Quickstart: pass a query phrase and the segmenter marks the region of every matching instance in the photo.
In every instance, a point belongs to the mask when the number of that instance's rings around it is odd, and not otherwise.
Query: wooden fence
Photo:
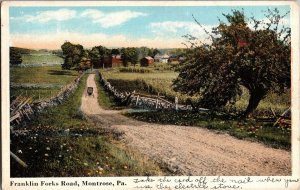
[[[192,107],[187,105],[182,105],[178,104],[178,98],[174,96],[174,102],[164,99],[164,97],[159,94],[155,95],[150,95],[133,92],[120,92],[111,85],[103,76],[100,72],[97,72],[98,76],[99,74],[100,81],[99,81],[107,92],[113,96],[117,101],[124,105],[125,105],[138,108],[146,109],[167,110],[192,110]],[[205,110],[207,109],[202,109]]]
[[[70,94],[74,92],[74,91],[77,87],[82,76],[81,74],[78,78],[77,78],[72,82],[61,89],[59,93],[55,96],[47,100],[37,101],[39,102],[33,102],[31,98],[28,98],[20,96],[11,102],[10,107],[10,119],[11,129],[12,131],[12,126],[19,126],[23,120],[30,120],[32,116],[36,113],[43,111],[44,109],[48,107],[55,106],[62,103],[65,99],[69,97]]]

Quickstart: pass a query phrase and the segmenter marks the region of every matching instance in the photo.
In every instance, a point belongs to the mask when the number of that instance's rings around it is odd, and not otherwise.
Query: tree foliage
[[[9,56],[10,62],[10,64],[13,65],[17,65],[22,63],[22,60],[21,55],[22,51],[21,50],[23,49],[12,47],[11,46],[9,52],[10,58]]]
[[[62,68],[65,69],[78,68],[79,65],[82,58],[84,54],[84,50],[82,45],[78,44],[73,44],[69,42],[65,42],[61,47],[63,54],[64,59],[64,63],[62,64]]]
[[[100,59],[111,55],[111,50],[106,48],[106,47],[99,45],[101,46],[97,46],[93,47],[90,53],[90,57],[93,59]]]
[[[185,36],[190,43],[190,47],[186,56],[187,60],[184,64],[177,68],[179,72],[179,76],[174,82],[174,89],[192,95],[199,95],[200,97],[196,105],[212,109],[220,108],[231,102],[235,102],[236,98],[242,94],[241,85],[249,90],[250,97],[249,102],[244,114],[248,116],[255,110],[259,103],[267,94],[271,90],[280,94],[286,88],[290,88],[290,67],[291,43],[290,28],[283,25],[282,20],[288,13],[281,15],[277,9],[269,10],[265,13],[266,19],[262,20],[257,20],[253,17],[247,20],[243,11],[233,10],[231,14],[223,14],[228,22],[220,21],[219,25],[209,32],[203,28],[209,37],[210,42],[198,42],[194,36],[190,35]],[[195,19],[199,26],[203,26]]]
[[[137,50],[137,48],[132,47],[128,47],[126,48],[122,48],[121,51],[121,56],[123,63],[124,66],[127,67],[129,62],[135,66],[138,63],[139,53]]]

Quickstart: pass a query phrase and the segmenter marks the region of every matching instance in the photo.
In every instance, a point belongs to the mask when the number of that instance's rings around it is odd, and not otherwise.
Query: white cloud
[[[120,25],[134,18],[136,18],[142,16],[146,16],[147,14],[141,12],[137,12],[126,10],[125,11],[113,12],[105,13],[94,9],[90,9],[81,13],[81,16],[91,18],[93,23],[99,23],[102,27],[107,28]]]
[[[166,21],[162,22],[155,22],[150,24],[151,31],[157,34],[165,34],[165,32],[173,33],[177,33],[180,30],[184,30],[188,32],[192,32],[199,31],[201,28],[196,23],[192,22],[174,21]]]
[[[34,22],[45,23],[53,20],[58,21],[63,21],[71,19],[75,17],[76,15],[76,11],[67,9],[58,9],[60,10],[50,11],[45,11],[39,12],[35,15],[25,15],[21,17],[10,17],[13,19],[21,20],[25,20],[25,22]]]
[[[283,28],[284,27],[290,27],[290,20],[286,18],[282,18],[279,22],[278,24],[278,28],[279,30]],[[269,24],[272,22],[267,18],[262,19],[256,20],[260,22],[260,24],[259,24],[257,29],[263,29],[267,27],[267,24]],[[251,21],[248,21],[248,24],[251,29],[254,29],[254,23],[251,19]],[[273,23],[271,28],[274,28],[275,27],[275,23],[274,25]]]
[[[203,43],[210,43],[210,39],[208,35],[206,34],[205,30],[209,32],[211,32],[214,26],[210,25],[204,25],[200,26],[195,22],[175,21],[165,21],[163,22],[155,22],[150,24],[150,30],[158,36],[169,36],[174,38],[176,37],[181,40],[181,42],[185,41],[186,40],[181,37],[184,35],[189,34],[196,38],[197,40],[193,42],[198,43],[202,42]]]
[[[66,41],[70,41],[72,43],[77,43],[83,45],[86,49],[94,46],[101,45],[108,47],[139,47],[144,46],[156,48],[170,48],[185,47],[180,43],[184,42],[182,38],[170,38],[166,37],[146,38],[130,38],[126,36],[122,35],[109,35],[100,33],[96,34],[87,34],[67,32],[63,32],[59,33],[51,33],[39,35],[29,34],[15,34],[11,35],[10,42],[12,46],[28,48],[37,49],[60,49],[61,45]]]

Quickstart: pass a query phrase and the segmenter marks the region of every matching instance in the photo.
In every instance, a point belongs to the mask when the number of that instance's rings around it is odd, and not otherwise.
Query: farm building
[[[112,58],[111,63],[112,61],[112,67],[117,67],[121,66],[123,62],[122,63],[121,55],[112,55],[111,58]]]
[[[152,57],[148,56],[145,57],[140,60],[141,67],[142,66],[144,66],[145,67],[153,64],[154,63],[154,59]]]
[[[171,55],[168,60],[169,63],[178,62],[178,56],[176,55]]]
[[[168,63],[168,60],[170,56],[166,54],[165,54],[162,56],[161,57],[159,61],[160,62],[164,63]]]

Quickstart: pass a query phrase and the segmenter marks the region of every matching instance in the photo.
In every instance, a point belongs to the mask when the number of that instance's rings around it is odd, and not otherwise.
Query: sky
[[[182,43],[186,41],[182,36],[186,34],[191,34],[197,37],[201,40],[207,38],[203,29],[194,21],[193,15],[205,29],[209,30],[213,27],[218,25],[220,19],[225,22],[225,18],[221,13],[231,13],[231,9],[244,10],[246,16],[249,17],[253,16],[257,19],[261,20],[265,19],[264,12],[269,8],[273,9],[275,6],[193,6],[127,6],[83,7],[61,6],[59,7],[10,7],[9,12],[9,18],[10,24],[9,28],[10,34],[10,45],[12,46],[36,49],[60,49],[60,46],[66,41],[70,41],[71,43],[80,44],[87,48],[99,45],[105,46],[110,48],[115,47],[138,47],[145,46],[155,48],[174,48],[185,47]],[[290,6],[276,6],[282,14],[290,10]],[[289,26],[289,15],[282,24]]]

